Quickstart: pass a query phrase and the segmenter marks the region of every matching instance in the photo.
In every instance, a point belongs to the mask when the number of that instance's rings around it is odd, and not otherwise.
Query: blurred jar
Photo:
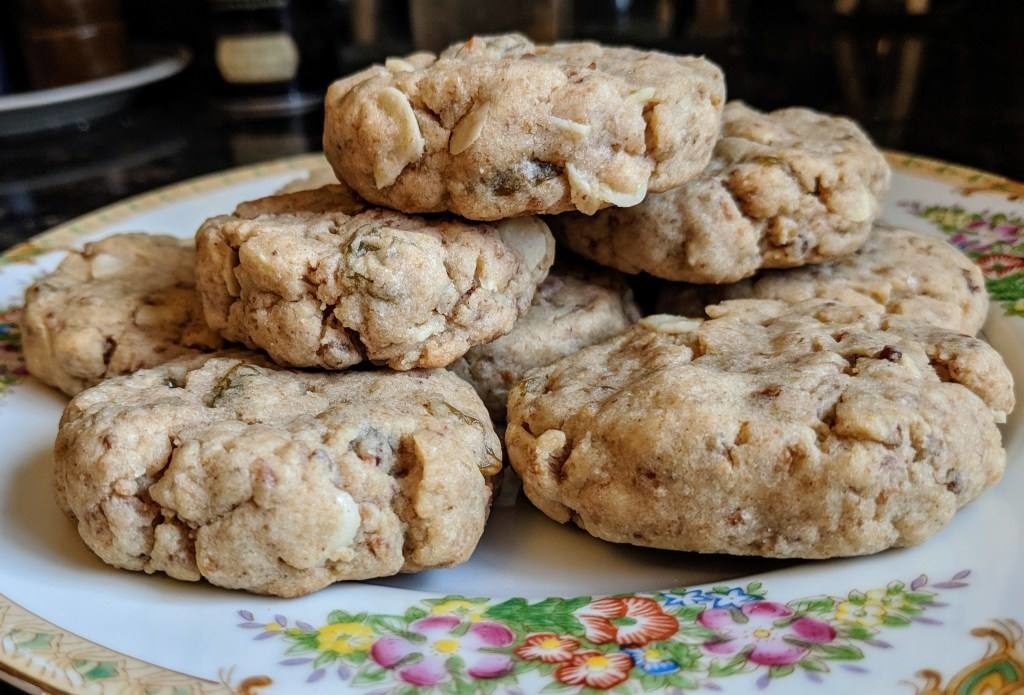
[[[117,0],[21,0],[21,41],[26,69],[30,86],[36,89],[48,88],[91,80],[123,72],[127,67],[125,34]]]
[[[337,21],[331,0],[209,0],[212,21],[214,58],[221,84],[220,104],[230,115],[247,118],[277,117],[311,111],[320,105],[327,85],[337,73],[334,40]]]

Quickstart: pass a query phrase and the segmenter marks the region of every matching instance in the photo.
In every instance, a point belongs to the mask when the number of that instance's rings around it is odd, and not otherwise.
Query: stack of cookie
[[[288,597],[338,582],[456,564],[468,558],[482,534],[503,452],[493,427],[507,420],[506,449],[530,499],[546,514],[608,540],[684,550],[798,557],[846,556],[921,541],[999,477],[1005,460],[995,423],[1014,405],[1009,375],[997,353],[974,337],[988,302],[977,269],[942,242],[874,225],[890,174],[883,158],[854,124],[799,108],[764,114],[725,100],[723,74],[705,59],[580,43],[537,46],[517,34],[473,39],[442,52],[392,60],[336,82],[327,92],[324,147],[337,179],[308,180],[205,221],[193,242],[131,233],[89,244],[28,290],[22,331],[31,373],[71,395],[56,442],[57,497],[95,553],[116,566]],[[620,271],[691,283],[663,283],[660,314],[642,316]]]

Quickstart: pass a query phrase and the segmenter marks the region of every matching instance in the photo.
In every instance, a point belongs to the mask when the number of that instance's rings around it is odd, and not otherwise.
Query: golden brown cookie
[[[520,34],[475,37],[436,56],[422,53],[388,62],[335,82],[328,90],[325,107],[324,152],[337,174],[366,200],[407,212],[452,212],[471,219],[496,220],[519,215],[577,210],[590,214],[608,205],[625,206],[639,204],[647,191],[665,191],[698,174],[706,165],[718,133],[724,96],[724,78],[717,66],[701,58],[584,43],[534,44]]]
[[[624,334],[533,372],[510,393],[506,445],[511,463],[522,478],[526,494],[547,516],[564,523],[570,521],[605,540],[669,549],[773,557],[822,558],[865,554],[921,542],[948,523],[958,509],[999,481],[1006,460],[997,426],[1014,404],[1012,376],[990,345],[968,336],[889,315],[876,306],[850,306],[818,299],[794,305],[770,300],[737,300],[708,307],[709,321],[661,314],[647,317]]]
[[[205,579],[219,586],[284,596],[299,596],[340,580],[364,579],[460,563],[470,556],[483,530],[490,503],[490,480],[501,468],[500,445],[482,403],[469,385],[445,370],[401,372],[379,371],[335,373],[291,371],[271,367],[260,357],[244,353],[222,353],[184,359],[108,381],[80,393],[65,409],[54,451],[57,500],[75,521],[85,543],[107,563],[126,569],[164,573],[181,580]]]

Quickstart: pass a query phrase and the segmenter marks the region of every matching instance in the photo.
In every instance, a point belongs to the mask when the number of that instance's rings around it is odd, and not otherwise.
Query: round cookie
[[[370,578],[457,564],[467,559],[480,539],[489,509],[492,477],[501,469],[500,445],[480,400],[469,385],[445,370],[403,372],[373,371],[339,373],[288,371],[270,367],[257,356],[241,353],[222,353],[179,360],[102,383],[80,394],[66,407],[54,449],[57,502],[73,519],[83,540],[103,561],[118,567],[193,581],[203,578],[219,586],[281,596],[299,596],[341,580]]]
[[[424,53],[386,62],[335,82],[326,93],[324,151],[338,176],[368,201],[408,212],[450,211],[471,219],[493,220],[526,214],[579,210],[589,214],[609,205],[624,206],[639,204],[648,190],[665,191],[698,174],[707,163],[718,134],[725,89],[721,69],[704,59],[588,43],[535,44],[519,34],[476,37],[448,48],[437,57]]]
[[[279,365],[341,369],[366,360],[400,369],[447,366],[473,346],[490,341],[510,331],[517,317],[525,313],[553,261],[554,241],[545,224],[535,217],[519,218],[494,224],[465,222],[457,219],[415,217],[379,208],[364,208],[342,185],[320,188],[241,204],[234,215],[214,217],[203,224],[197,236],[197,279],[208,324],[228,339],[265,350]]]
[[[538,289],[528,312],[516,322],[511,332],[490,343],[473,348],[449,367],[457,374],[472,384],[484,402],[495,421],[505,421],[508,390],[531,369],[548,365],[583,348],[623,332],[640,316],[629,289],[616,274],[598,270],[588,271],[581,268],[556,268]]]
[[[32,284],[26,291],[21,324],[24,356],[30,374],[72,396],[103,379],[163,363],[177,357],[220,347],[220,338],[205,325],[199,298],[195,291],[193,242],[163,235],[124,233],[86,244],[82,251],[71,251],[55,270]]]
[[[765,271],[754,278],[724,286],[703,286],[671,285],[664,287],[658,299],[659,312],[703,317],[703,306],[724,300],[749,298],[775,299],[793,303],[816,298],[829,299],[856,305],[880,305],[887,313],[906,316],[925,323],[970,335],[977,334],[984,322],[988,311],[989,301],[982,272],[967,256],[938,236],[877,224],[865,245],[854,254],[832,262],[787,270]]]
[[[572,521],[594,535],[607,540],[668,549],[772,557],[821,558],[865,554],[921,542],[949,522],[956,511],[999,480],[1006,462],[997,424],[1013,406],[1013,378],[997,352],[981,340],[882,313],[880,308],[815,300],[794,305],[768,300],[736,300],[707,308],[708,321],[665,315],[649,316],[622,335],[533,372],[509,394],[508,455],[533,503],[557,522]]]
[[[701,283],[735,282],[763,268],[788,268],[847,256],[863,244],[880,209],[879,200],[888,187],[891,172],[883,156],[853,121],[796,107],[763,114],[739,102],[730,102],[724,109],[722,135],[709,165],[699,177],[671,191],[649,195],[643,203],[628,209],[608,209],[588,218],[576,214],[552,217],[552,225],[571,249],[604,265],[630,273],[645,272],[665,279]]]

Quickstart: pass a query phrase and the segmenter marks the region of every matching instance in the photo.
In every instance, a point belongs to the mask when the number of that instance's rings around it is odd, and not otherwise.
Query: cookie
[[[772,557],[822,558],[865,554],[921,542],[948,523],[956,511],[999,480],[1006,460],[996,423],[1004,421],[1014,402],[1012,376],[998,354],[981,340],[884,313],[879,306],[850,306],[818,299],[793,305],[771,300],[737,300],[709,307],[706,322],[669,315],[649,315],[626,333],[533,372],[510,392],[506,444],[511,464],[523,479],[526,494],[545,514],[562,523],[572,521],[595,536],[611,541],[676,550]]]
[[[268,366],[253,354],[222,353],[176,361],[105,382],[81,393],[66,407],[54,449],[57,503],[72,517],[84,542],[104,561],[119,568],[168,574],[174,578],[280,596],[300,596],[341,580],[371,578],[458,564],[469,557],[482,533],[490,505],[490,480],[501,468],[500,445],[480,400],[469,385],[445,370],[397,372],[371,371],[341,373],[288,371]]]
[[[423,53],[389,61],[333,83],[326,94],[324,152],[338,176],[368,201],[408,212],[451,212],[476,220],[493,220],[528,214],[578,210],[589,214],[607,206],[627,206],[639,203],[648,191],[665,191],[697,175],[707,163],[718,133],[725,89],[721,69],[704,59],[588,43],[534,44],[519,34],[475,37],[435,56]]]
[[[197,278],[208,324],[226,338],[265,351],[280,365],[342,369],[365,360],[399,369],[446,366],[475,345],[486,343],[510,331],[516,319],[526,312],[553,259],[554,241],[545,224],[535,217],[519,218],[494,224],[470,223],[456,219],[415,217],[354,202],[343,186],[332,186],[241,204],[234,215],[208,219],[197,235]]]
[[[821,262],[851,254],[863,244],[880,209],[879,200],[888,187],[891,172],[883,156],[853,121],[796,107],[763,114],[737,101],[725,106],[722,134],[708,168],[697,178],[671,191],[649,195],[643,203],[629,209],[607,209],[590,218],[578,215],[552,217],[552,225],[571,249],[597,262],[630,273],[645,272],[665,279],[701,283],[735,282],[763,268],[786,268]]]
[[[869,239],[858,252],[837,261],[788,270],[764,271],[754,278],[730,285],[697,287],[682,285],[669,285],[664,288],[658,302],[661,312],[703,317],[703,306],[727,299],[753,298],[774,299],[795,303],[815,298],[830,299],[854,305],[877,304],[890,314],[901,315],[933,325],[970,335],[977,334],[984,322],[988,311],[989,301],[982,272],[967,256],[941,238],[933,235],[877,224]]]
[[[124,233],[86,244],[82,251],[71,251],[55,270],[35,282],[26,291],[21,324],[24,355],[29,372],[42,381],[72,395],[111,376],[125,374],[195,352],[219,348],[221,339],[206,326],[195,286],[193,268],[195,255],[192,241],[162,235]]]
[[[616,274],[598,270],[594,271],[572,266],[554,270],[538,289],[528,312],[517,321],[511,332],[490,343],[472,348],[449,368],[473,385],[495,420],[500,422],[505,420],[508,390],[531,369],[548,365],[583,348],[623,332],[640,316],[629,289]]]

